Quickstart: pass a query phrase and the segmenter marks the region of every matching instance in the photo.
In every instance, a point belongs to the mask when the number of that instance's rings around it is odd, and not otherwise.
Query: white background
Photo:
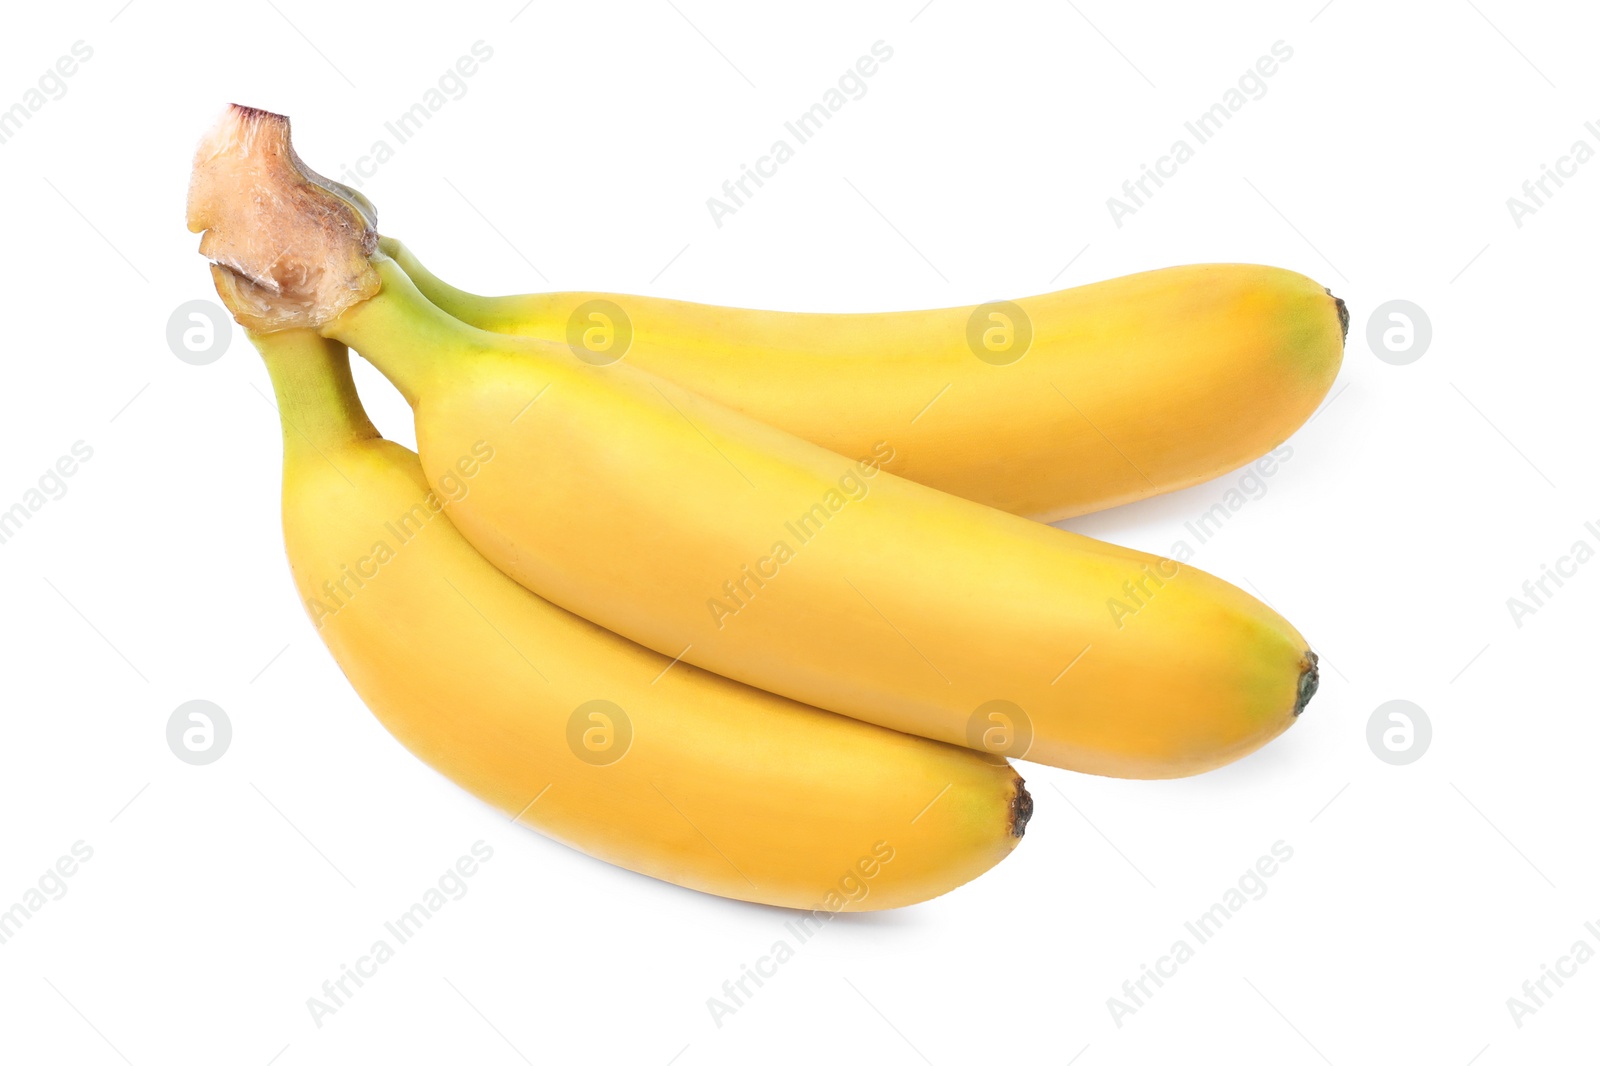
[[[1594,461],[1597,162],[1516,227],[1505,202],[1600,119],[1592,10],[1494,1],[1183,4],[809,3],[780,9],[707,0],[416,5],[106,1],[13,9],[0,42],[2,108],[81,39],[94,54],[0,150],[6,300],[0,510],[81,439],[94,455],[0,552],[5,668],[0,907],[10,906],[80,839],[94,855],[0,952],[0,1060],[31,1063],[810,1062],[1547,1062],[1593,1057],[1600,962],[1587,964],[1518,1028],[1505,1003],[1600,920],[1593,775],[1600,739],[1593,670],[1600,563],[1587,565],[1519,629],[1505,603],[1600,520]],[[414,760],[370,718],[316,638],[292,591],[277,522],[279,435],[263,368],[242,336],[211,366],[179,362],[164,337],[174,307],[214,295],[182,213],[196,139],[230,99],[292,114],[300,154],[335,177],[481,39],[494,56],[366,185],[383,223],[447,278],[482,291],[597,289],[799,310],[897,309],[1019,296],[1173,263],[1237,260],[1281,264],[1325,281],[1353,311],[1346,361],[1328,407],[1292,439],[1293,457],[1194,561],[1269,598],[1324,654],[1324,687],[1296,728],[1258,755],[1195,780],[1123,783],[1024,765],[1038,811],[1017,854],[974,884],[924,906],[833,922],[719,1028],[705,1002],[780,937],[789,914],[698,895],[615,870],[513,826]],[[480,838],[495,856],[414,942],[319,1029],[305,1003]],[[894,58],[747,206],[717,228],[704,203],[880,39]],[[1115,226],[1105,203],[1281,39],[1294,56],[1147,206]],[[1294,855],[1213,941],[1119,1028],[1106,1003],[1280,839]],[[1163,552],[1236,476],[1069,524],[1091,534]],[[164,725],[177,704],[199,697],[226,709],[235,737],[220,762],[193,768],[167,750]],[[1365,341],[1369,314],[1391,298],[1415,301],[1433,321],[1433,345],[1410,366],[1380,362]],[[1422,706],[1435,734],[1422,759],[1391,767],[1368,750],[1367,719],[1392,698]],[[408,411],[364,364],[358,378],[380,428],[409,443]]]

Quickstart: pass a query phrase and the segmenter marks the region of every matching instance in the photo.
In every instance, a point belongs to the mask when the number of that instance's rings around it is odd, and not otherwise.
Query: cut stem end
[[[245,328],[262,333],[300,327],[316,328],[379,291],[379,281],[367,258],[377,250],[376,212],[364,195],[312,172],[293,151],[288,117],[234,103],[227,108],[197,148],[187,203],[187,220],[190,231],[202,233],[199,252],[213,263],[213,277],[224,303]]]

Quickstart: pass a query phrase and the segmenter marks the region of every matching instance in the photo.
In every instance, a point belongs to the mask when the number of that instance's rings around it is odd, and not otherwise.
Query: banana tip
[[[1013,837],[1020,838],[1024,836],[1026,826],[1033,814],[1034,802],[1022,778],[1018,775],[1015,793],[1011,805],[1011,825],[1010,830]]]
[[[1295,718],[1301,714],[1319,687],[1318,657],[1315,652],[1308,650],[1305,655],[1298,683],[1297,697],[1293,710]],[[1341,301],[1341,311],[1343,306]]]
[[[1347,341],[1350,317],[1348,307],[1343,299],[1333,295],[1330,289],[1325,288],[1325,292],[1334,300],[1341,328],[1341,342]]]

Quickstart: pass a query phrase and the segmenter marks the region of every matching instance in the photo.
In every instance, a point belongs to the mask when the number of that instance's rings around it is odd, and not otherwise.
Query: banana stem
[[[380,254],[370,263],[382,283],[378,295],[354,305],[320,329],[323,336],[349,345],[375,365],[415,407],[428,389],[430,379],[443,370],[460,374],[463,360],[476,351],[504,346],[505,341],[496,335],[479,333],[429,301],[394,260]],[[449,367],[442,366],[439,352],[450,352]]]
[[[361,405],[351,373],[348,350],[343,343],[322,337],[307,328],[264,334],[249,333],[250,339],[264,358],[273,387],[282,426],[286,458],[303,453],[325,453],[327,449],[380,436]]]
[[[484,328],[492,328],[482,324],[498,319],[497,308],[506,298],[486,297],[455,287],[434,274],[399,240],[387,237],[380,237],[379,250],[394,260],[427,300],[462,321]]]

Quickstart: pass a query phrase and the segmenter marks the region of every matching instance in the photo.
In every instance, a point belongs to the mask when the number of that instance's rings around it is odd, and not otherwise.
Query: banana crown
[[[380,281],[367,258],[377,250],[376,212],[369,200],[356,191],[318,175],[300,160],[291,144],[288,117],[232,103],[200,143],[195,156],[187,205],[187,228],[202,235],[199,251],[211,261],[219,296],[242,325],[258,333],[320,325],[380,290]]]

